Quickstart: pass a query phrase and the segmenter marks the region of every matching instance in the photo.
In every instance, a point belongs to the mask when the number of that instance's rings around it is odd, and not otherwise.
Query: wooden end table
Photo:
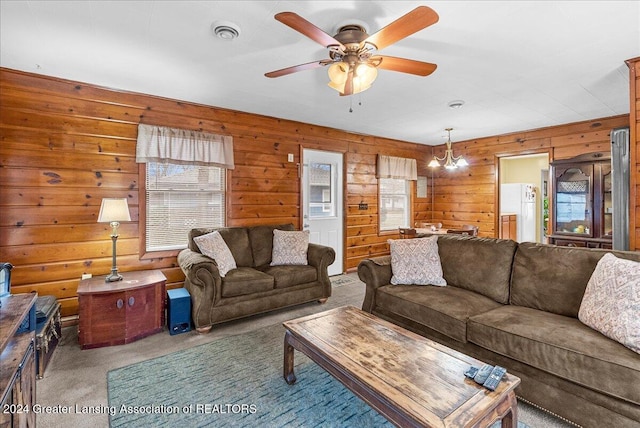
[[[164,313],[166,294],[166,279],[160,270],[147,270],[149,271],[126,272],[122,273],[123,281],[105,282],[105,276],[94,277],[89,279],[81,280],[77,290],[79,302],[79,327],[78,336],[81,349],[91,348],[129,343],[152,334],[162,331],[164,327]]]
[[[294,349],[301,351],[394,424],[403,427],[486,427],[501,419],[503,427],[517,427],[517,402],[514,390],[521,380],[510,374],[506,374],[497,389],[492,392],[464,376],[464,372],[471,366],[481,367],[484,363],[353,307],[347,306],[285,322],[284,357],[283,375],[287,383],[295,384],[294,363]]]

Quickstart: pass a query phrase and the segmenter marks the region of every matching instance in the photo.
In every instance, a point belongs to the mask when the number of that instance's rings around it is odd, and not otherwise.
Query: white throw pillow
[[[438,251],[437,236],[425,238],[406,239],[396,240],[389,240],[391,256],[391,261],[392,273],[391,284],[397,285],[404,284],[446,286],[446,281],[443,277],[443,272]]]
[[[282,265],[308,265],[307,254],[309,240],[309,231],[283,231],[278,229],[274,229],[272,257],[271,266]]]
[[[640,262],[619,258],[608,252],[599,261],[587,285],[578,314],[578,319],[583,323],[640,354]]]
[[[226,243],[218,231],[216,231],[193,238],[194,241],[203,255],[207,256],[215,260],[221,277],[225,277],[230,270],[237,268],[237,266],[234,258]]]

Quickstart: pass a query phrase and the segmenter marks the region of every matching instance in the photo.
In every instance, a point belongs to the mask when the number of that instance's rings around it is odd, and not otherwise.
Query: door
[[[328,267],[328,275],[335,275],[343,273],[343,174],[343,157],[342,153],[303,149],[302,195],[303,230],[310,230],[310,242],[332,247],[335,251],[336,258],[333,264]]]

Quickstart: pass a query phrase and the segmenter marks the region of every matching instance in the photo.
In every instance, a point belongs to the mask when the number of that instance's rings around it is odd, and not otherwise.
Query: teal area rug
[[[282,378],[284,328],[278,324],[247,333],[218,339],[206,344],[110,371],[108,375],[108,393],[109,405],[114,414],[110,416],[110,427],[153,427],[164,426],[203,427],[207,426],[226,427],[392,427],[388,421],[300,352],[295,351],[295,371],[298,381],[290,387]],[[528,428],[523,423],[518,428]]]

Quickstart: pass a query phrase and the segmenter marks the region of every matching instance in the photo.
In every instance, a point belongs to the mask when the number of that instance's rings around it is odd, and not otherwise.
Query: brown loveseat
[[[191,295],[193,321],[199,332],[205,332],[211,329],[212,325],[276,309],[317,300],[324,303],[331,294],[331,285],[327,271],[328,266],[335,260],[335,252],[332,248],[310,243],[307,251],[308,265],[292,265],[270,266],[272,256],[274,229],[294,231],[293,224],[272,226],[236,227],[213,229],[192,229],[189,234],[188,248],[179,253],[178,262],[185,275],[185,287]],[[221,277],[216,262],[212,259],[201,254],[193,239],[198,236],[209,233],[217,229],[234,257],[237,267],[228,272],[225,277]]]
[[[497,239],[454,236],[438,236],[438,252],[447,286],[389,285],[392,274],[389,256],[364,260],[358,266],[359,277],[367,286],[362,309],[490,364],[500,365],[523,380],[516,393],[523,399],[585,427],[638,427],[640,423],[640,355],[581,323],[577,316],[587,283],[599,259],[605,254],[606,250],[562,247]],[[618,257],[640,261],[640,252],[612,252]]]

